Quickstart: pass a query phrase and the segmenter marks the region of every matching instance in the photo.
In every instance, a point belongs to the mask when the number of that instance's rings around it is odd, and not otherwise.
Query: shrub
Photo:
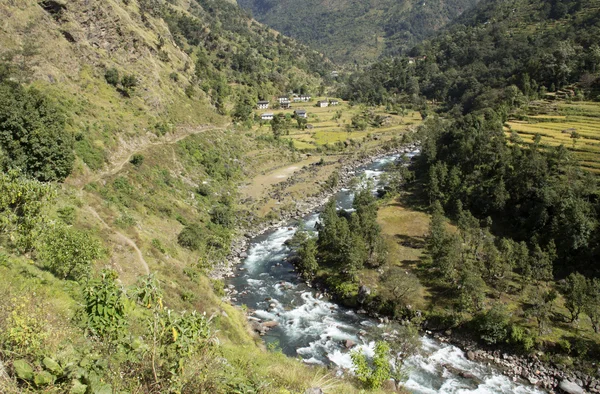
[[[152,246],[164,254],[166,251],[164,247],[159,239],[154,238],[151,241]]]
[[[232,227],[234,223],[234,214],[232,209],[229,206],[222,205],[215,207],[211,213],[211,221],[215,224],[221,225],[228,228]]]
[[[136,167],[140,167],[143,163],[144,159],[144,156],[141,154],[135,154],[131,157],[130,162],[130,163]]]
[[[90,280],[84,291],[84,308],[87,320],[87,328],[94,334],[106,339],[115,339],[119,337],[124,333],[124,329],[126,325],[126,310],[123,291],[116,283],[117,273],[111,270],[103,270],[100,276]]]
[[[527,329],[514,324],[510,326],[509,343],[515,346],[520,350],[529,353],[534,347],[536,343],[536,339],[534,334],[530,333]]]
[[[201,184],[197,187],[196,192],[200,195],[204,197],[207,197],[211,195],[212,194],[212,190],[210,186],[207,184],[203,184],[205,183]]]
[[[391,368],[389,352],[391,347],[384,341],[377,341],[375,348],[375,354],[370,365],[365,355],[357,351],[352,352],[351,357],[357,378],[369,389],[376,389],[381,387],[383,383],[391,377]]]
[[[120,78],[118,70],[115,68],[110,68],[106,70],[105,75],[105,79],[107,83],[111,85],[116,87],[119,83],[120,82]]]
[[[7,173],[0,173],[0,241],[5,240],[9,243],[24,251],[30,251],[40,230],[44,227],[47,218],[42,213],[42,208],[55,194],[54,187],[37,181],[24,178],[18,171],[14,170]]]
[[[509,318],[504,308],[497,305],[494,305],[491,309],[483,313],[477,315],[474,320],[475,325],[481,339],[488,344],[494,344],[502,342],[506,340],[508,333],[508,322]]]
[[[100,257],[101,251],[101,246],[99,242],[89,234],[64,225],[57,225],[44,234],[38,249],[39,253],[39,258],[43,266],[47,267],[53,274],[62,279],[80,280],[89,276],[93,261]]]

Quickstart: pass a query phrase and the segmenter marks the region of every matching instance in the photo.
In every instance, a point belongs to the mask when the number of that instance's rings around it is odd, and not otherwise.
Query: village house
[[[336,78],[340,75],[339,74],[338,71],[331,71],[331,77]]]
[[[264,113],[261,115],[261,119],[264,120],[273,120],[274,116],[274,114],[272,113]]]
[[[300,102],[302,101],[300,97],[298,96],[294,96],[293,98],[293,102],[298,103],[296,102]]]
[[[307,114],[306,110],[300,109],[296,110],[295,109],[294,113],[297,118],[307,118]]]
[[[257,106],[258,109],[268,109],[269,107],[269,101],[258,101]]]
[[[289,109],[291,107],[291,103],[288,99],[288,101],[282,102],[280,104],[280,108],[283,109]]]
[[[317,101],[317,106],[321,108],[326,107],[330,106],[329,105],[329,101],[327,100]]]
[[[289,97],[285,96],[279,96],[278,100],[280,104],[283,104],[285,102],[290,102]]]
[[[337,100],[330,100],[330,104],[331,106],[335,106],[339,105],[339,101]]]
[[[305,102],[307,102],[311,100],[311,96],[309,95],[300,95],[300,101]]]

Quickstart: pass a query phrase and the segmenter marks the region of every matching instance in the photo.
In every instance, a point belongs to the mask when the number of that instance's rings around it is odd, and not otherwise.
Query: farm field
[[[324,96],[305,103],[292,103],[290,109],[263,109],[254,111],[259,116],[264,113],[285,114],[293,115],[294,111],[298,109],[303,109],[307,111],[307,127],[304,131],[299,129],[295,120],[291,120],[289,131],[283,138],[293,141],[294,147],[299,150],[309,151],[324,147],[330,147],[340,143],[357,143],[369,140],[373,135],[384,141],[400,134],[411,126],[418,125],[422,120],[419,112],[408,110],[403,114],[391,114],[385,111],[385,107],[367,108],[363,106],[350,106],[347,102],[339,101],[339,105],[322,108],[316,107],[317,100],[326,100]],[[352,128],[349,132],[347,126],[351,126],[353,117],[362,113],[367,110],[372,111],[374,115],[388,118],[382,127],[368,127],[363,132]],[[268,120],[258,127],[258,131],[267,134],[271,133]]]
[[[525,141],[531,143],[537,133],[542,137],[541,144],[548,146],[557,146],[561,144],[574,153],[576,157],[584,168],[596,174],[600,174],[600,103],[590,102],[536,102],[531,106],[523,120],[513,120],[508,122],[507,136],[512,131],[516,131]]]

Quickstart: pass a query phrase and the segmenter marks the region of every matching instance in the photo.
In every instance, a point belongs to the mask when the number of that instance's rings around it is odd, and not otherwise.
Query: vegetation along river
[[[287,260],[290,251],[284,243],[291,238],[300,224],[299,223],[275,229],[253,239],[249,245],[248,256],[240,266],[238,275],[230,280],[237,290],[236,303],[246,305],[253,313],[253,317],[266,321],[275,321],[279,323],[262,338],[268,343],[276,343],[285,354],[294,357],[300,356],[306,363],[336,366],[345,369],[352,369],[350,353],[344,343],[349,340],[357,344],[356,349],[369,355],[373,353],[375,343],[383,328],[380,322],[335,304],[304,283]],[[408,378],[404,387],[413,393],[542,393],[539,389],[512,380],[490,367],[481,363],[468,360],[462,350],[452,345],[440,342],[427,336],[422,336],[422,354],[410,358],[404,365]],[[363,174],[377,183],[387,163],[398,160],[400,156],[387,156],[357,170],[357,176]],[[353,198],[352,190],[343,189],[336,196],[338,209],[351,209]],[[318,219],[318,213],[313,213],[303,219],[306,228],[313,228]],[[474,378],[462,378],[456,371],[468,371]]]

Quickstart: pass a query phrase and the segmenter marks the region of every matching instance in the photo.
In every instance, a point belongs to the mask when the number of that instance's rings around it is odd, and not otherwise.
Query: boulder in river
[[[562,380],[559,385],[559,388],[565,392],[569,394],[583,394],[585,393],[583,389],[578,385],[575,383],[568,380]]]
[[[344,346],[348,349],[350,349],[357,345],[356,344],[355,342],[349,339],[344,342]]]
[[[266,328],[270,328],[278,326],[280,324],[276,321],[269,321],[262,323],[262,326]]]

